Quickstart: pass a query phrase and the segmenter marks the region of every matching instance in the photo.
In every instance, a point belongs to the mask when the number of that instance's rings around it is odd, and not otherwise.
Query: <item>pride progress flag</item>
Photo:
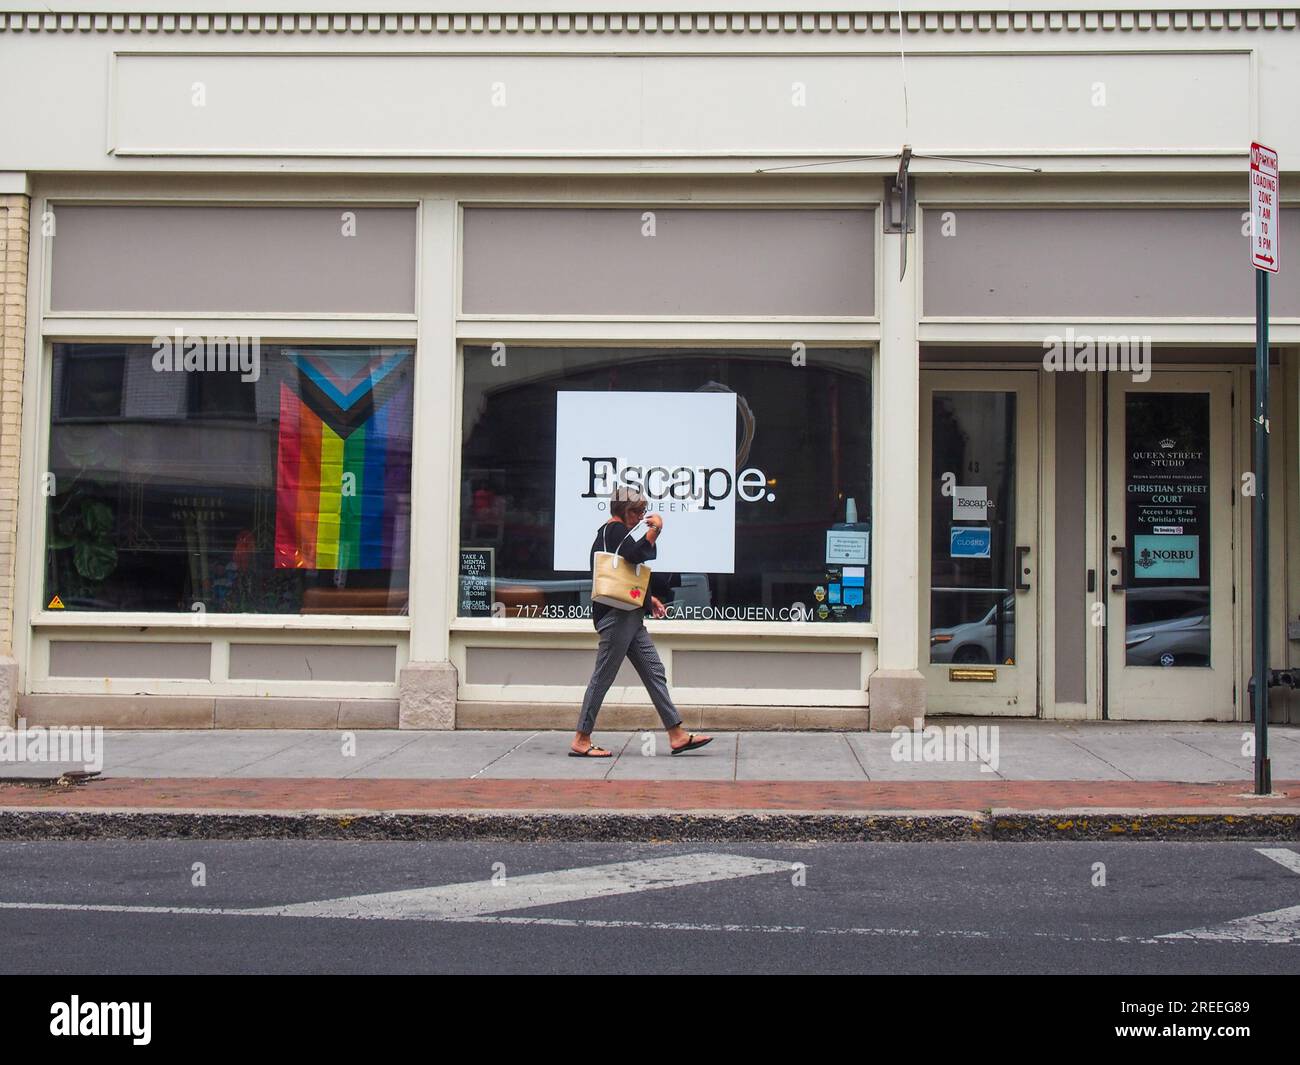
[[[409,512],[412,369],[411,351],[389,349],[376,354],[288,352],[294,371],[280,384],[275,567],[321,570],[404,569],[408,559],[406,517]]]

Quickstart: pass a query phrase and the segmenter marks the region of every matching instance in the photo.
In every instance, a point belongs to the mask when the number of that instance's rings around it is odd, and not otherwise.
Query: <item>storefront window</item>
[[[532,348],[465,348],[459,601],[460,616],[579,618],[591,616],[589,553],[617,486],[637,488],[664,521],[650,592],[663,601],[671,618],[688,620],[848,622],[870,619],[871,436],[870,352],[863,349],[762,349]]]
[[[294,614],[405,614],[408,588],[413,357],[410,347],[263,345],[245,338],[190,338],[183,344],[56,344],[54,354],[46,540],[45,604],[49,609]]]

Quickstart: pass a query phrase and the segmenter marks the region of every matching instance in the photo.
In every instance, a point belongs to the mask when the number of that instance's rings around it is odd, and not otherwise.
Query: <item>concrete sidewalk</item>
[[[102,776],[81,784],[54,783],[67,764],[0,762],[0,839],[131,837],[441,839],[921,839],[1240,838],[1300,839],[1300,728],[1270,728],[1274,794],[1254,797],[1245,724],[1067,723],[941,720],[940,726],[981,726],[982,732],[951,732],[955,743],[933,761],[924,739],[901,750],[894,736],[876,733],[728,733],[689,755],[671,756],[663,733],[597,733],[613,759],[567,758],[569,732],[106,731]]]
[[[932,725],[995,728],[975,744],[966,733],[944,761],[910,760],[926,754],[925,740],[904,752],[909,760],[895,758],[896,741],[889,733],[787,732],[718,733],[709,747],[672,757],[664,733],[597,732],[597,742],[614,752],[612,759],[567,758],[572,733],[553,731],[305,731],[299,730],[105,731],[102,778],[182,778],[465,779],[743,781],[1102,781],[1251,782],[1253,763],[1244,746],[1251,727],[1242,723],[1062,723],[1019,720],[932,719]],[[1300,727],[1271,726],[1270,750],[1274,780],[1300,778]],[[0,778],[53,778],[81,764],[0,761]]]

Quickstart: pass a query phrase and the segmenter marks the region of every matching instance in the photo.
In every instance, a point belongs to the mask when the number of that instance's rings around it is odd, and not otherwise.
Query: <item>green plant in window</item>
[[[48,545],[51,552],[71,549],[73,566],[80,577],[90,582],[98,583],[108,577],[116,567],[118,559],[117,548],[113,542],[114,520],[112,509],[107,503],[74,493],[53,516],[52,529]]]

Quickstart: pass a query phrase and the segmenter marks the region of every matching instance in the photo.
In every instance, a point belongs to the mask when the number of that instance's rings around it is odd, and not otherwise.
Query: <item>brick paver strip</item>
[[[1004,809],[1029,810],[1239,808],[1244,811],[1262,806],[1300,809],[1300,781],[1275,782],[1274,795],[1256,800],[1249,780],[1213,783],[1098,781],[928,781],[906,782],[820,781],[583,781],[540,779],[465,780],[209,778],[110,778],[72,787],[0,784],[0,807],[252,810],[631,810],[914,811]]]

